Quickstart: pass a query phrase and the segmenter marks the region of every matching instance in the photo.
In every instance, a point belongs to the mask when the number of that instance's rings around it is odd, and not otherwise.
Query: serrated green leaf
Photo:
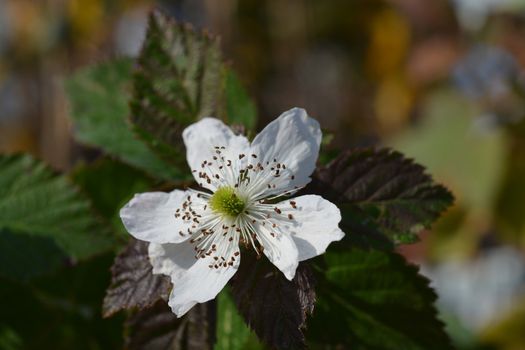
[[[428,228],[453,201],[453,197],[447,189],[440,185],[436,184],[423,167],[404,157],[401,153],[387,149],[356,149],[343,153],[328,165],[319,169],[315,174],[314,191],[322,194],[327,198],[341,205],[345,216],[345,208],[359,213],[361,223],[366,221],[370,223],[369,227],[373,226],[396,243],[412,243],[418,240],[417,234],[425,228]]]
[[[63,265],[67,258],[63,251],[59,248],[52,238],[46,237],[28,235],[20,232],[14,233],[6,229],[0,229],[0,276],[14,280],[25,281],[47,274]]]
[[[162,161],[144,144],[133,133],[127,119],[130,113],[128,103],[131,93],[132,61],[128,59],[120,59],[79,70],[66,81],[65,87],[71,106],[71,113],[75,128],[75,138],[82,143],[99,148],[108,153],[132,165],[142,169],[157,177],[167,179],[179,178],[181,174],[179,170]]]
[[[257,111],[255,105],[243,87],[238,77],[232,70],[228,70],[226,78],[226,97],[227,119],[230,124],[235,124],[244,126],[249,131],[254,131],[257,123]]]
[[[153,12],[150,16],[145,41],[137,61],[137,68],[133,77],[133,94],[131,102],[131,121],[137,134],[156,152],[164,159],[177,166],[185,166],[184,150],[182,140],[182,132],[185,127],[203,117],[224,118],[224,97],[225,73],[218,40],[205,33],[198,33],[188,26],[177,23],[159,12]]]
[[[125,229],[120,218],[119,213],[120,208],[132,198],[135,193],[146,192],[154,186],[155,181],[144,173],[121,162],[107,158],[102,158],[92,163],[78,166],[71,174],[73,180],[90,199],[98,213],[102,214],[106,219],[112,223],[116,232],[121,233],[123,238],[127,241],[129,235]]]
[[[52,239],[61,250],[69,257],[73,259],[82,259],[106,251],[112,247],[114,240],[110,235],[110,231],[99,222],[91,210],[89,201],[83,197],[65,177],[55,175],[43,163],[36,161],[29,156],[20,155],[18,156],[0,156],[0,228],[6,228],[15,233],[20,232]]]
[[[228,289],[224,289],[219,295],[217,299],[218,308],[217,315],[217,339],[214,350],[250,350],[263,349],[263,347],[257,340],[255,336],[246,325],[238,312],[234,302],[230,294]]]
[[[319,300],[316,309],[316,314],[310,323],[309,340],[316,342],[351,347],[352,349],[409,350],[444,350],[452,348],[449,338],[443,329],[444,325],[438,320],[434,303],[437,296],[430,287],[427,279],[418,274],[418,268],[407,263],[401,256],[394,253],[353,249],[345,253],[327,253],[325,257],[326,265],[325,280],[320,282],[318,290]]]

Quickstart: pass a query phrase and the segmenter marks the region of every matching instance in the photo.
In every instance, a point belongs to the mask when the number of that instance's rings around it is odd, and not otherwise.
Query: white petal
[[[344,237],[344,233],[339,229],[338,225],[341,220],[340,210],[332,203],[316,195],[305,195],[281,202],[276,206],[281,210],[284,217],[288,217],[288,213],[292,215],[292,220],[287,219],[285,226],[296,244],[299,254],[299,261],[303,261],[324,253],[331,242],[340,240]],[[296,209],[293,208],[289,201],[295,202]]]
[[[186,240],[189,236],[186,231],[191,228],[192,222],[183,220],[175,217],[176,210],[180,208],[188,195],[186,191],[175,190],[170,193],[158,192],[152,192],[136,194],[120,211],[120,216],[124,225],[128,232],[136,238],[140,240],[158,243],[174,243]],[[181,236],[178,231],[182,231],[185,235]]]
[[[257,233],[258,239],[264,248],[264,253],[271,262],[284,274],[287,279],[292,280],[295,274],[299,262],[298,257],[298,250],[293,240],[288,233],[277,232],[276,230],[270,231],[267,227],[257,222],[254,226]],[[270,235],[271,232],[275,232],[275,236]]]
[[[236,260],[233,266],[223,267],[217,269],[209,267],[211,258],[199,259],[195,259],[193,247],[189,242],[184,242],[179,244],[155,244],[153,243],[149,245],[149,255],[153,268],[153,273],[158,274],[164,274],[170,276],[173,286],[168,303],[173,311],[178,317],[182,316],[197,303],[202,303],[214,299],[217,295],[236,272],[240,262],[240,255]]]
[[[205,118],[189,126],[184,130],[182,135],[187,151],[187,160],[197,182],[202,186],[212,190],[218,188],[225,180],[228,184],[233,185],[232,181],[237,181],[239,161],[238,160],[239,154],[245,153],[249,151],[249,141],[243,135],[235,135],[232,130],[221,121],[214,118]],[[230,159],[233,168],[227,169],[219,170],[219,160],[213,160],[214,156],[220,158],[219,156],[225,157],[225,162]],[[209,183],[198,176],[201,171],[205,171],[210,178],[211,183]],[[212,162],[211,166],[202,167],[203,161]],[[214,178],[216,174],[220,175],[219,179]],[[217,151],[216,147],[225,147]],[[215,152],[220,150],[220,154]]]
[[[282,190],[294,189],[294,187],[302,187],[311,181],[310,176],[314,171],[319,152],[322,134],[320,128],[319,123],[315,120],[309,117],[304,109],[297,108],[293,108],[280,116],[275,120],[266,126],[255,138],[252,143],[252,151],[261,156],[264,163],[268,162],[271,164],[275,159],[279,163],[284,164],[287,169],[281,171],[281,176],[274,178],[274,183],[276,187],[272,192],[282,192]]]

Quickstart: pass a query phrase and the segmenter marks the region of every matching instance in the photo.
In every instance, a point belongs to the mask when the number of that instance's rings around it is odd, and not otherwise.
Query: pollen
[[[209,202],[211,209],[216,212],[229,217],[234,218],[243,212],[246,204],[244,200],[237,195],[235,189],[231,187],[220,187],[213,195],[210,199]]]

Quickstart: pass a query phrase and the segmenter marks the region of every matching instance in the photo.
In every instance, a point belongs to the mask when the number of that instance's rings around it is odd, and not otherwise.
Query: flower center
[[[209,202],[211,209],[219,213],[229,217],[234,218],[241,214],[245,208],[245,201],[238,196],[235,191],[233,187],[220,187],[213,195],[210,199]]]

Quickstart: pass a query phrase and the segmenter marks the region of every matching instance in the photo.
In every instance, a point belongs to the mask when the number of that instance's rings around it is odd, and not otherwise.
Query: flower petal
[[[264,248],[264,253],[271,262],[284,274],[287,279],[292,280],[294,276],[299,263],[298,256],[298,250],[293,240],[288,233],[276,232],[279,230],[271,230],[266,226],[264,226],[260,223],[255,223],[254,227],[257,234],[257,238]],[[272,237],[272,231],[274,234]]]
[[[314,171],[319,152],[322,134],[320,128],[319,123],[315,120],[309,117],[304,109],[297,108],[293,108],[280,116],[264,128],[255,138],[252,143],[252,151],[256,154],[260,155],[265,163],[273,164],[275,160],[282,165],[285,164],[285,169],[281,171],[281,175],[274,178],[275,188],[269,192],[276,193],[304,186],[311,181],[310,176]]]
[[[221,267],[217,269],[209,267],[211,258],[199,259],[195,259],[193,247],[188,241],[178,244],[159,244],[151,243],[149,246],[149,255],[153,268],[153,273],[158,274],[164,274],[170,276],[173,286],[168,303],[173,311],[178,317],[182,316],[197,303],[202,303],[210,300],[216,297],[237,270],[240,262],[240,255],[236,260],[233,266]]]
[[[120,216],[127,231],[137,239],[150,242],[161,243],[175,243],[183,241],[189,238],[188,229],[191,229],[192,222],[175,217],[176,210],[180,208],[189,194],[185,191],[175,190],[170,193],[158,192],[152,192],[136,194],[120,211]],[[181,230],[184,235],[180,234]]]
[[[212,118],[205,118],[189,126],[184,130],[182,135],[187,151],[187,160],[190,167],[196,180],[200,185],[213,191],[224,183],[232,185],[236,182],[240,167],[242,162],[235,161],[240,154],[249,150],[249,141],[243,135],[235,135],[231,129],[218,119]],[[231,172],[219,169],[220,157],[225,157],[223,164],[230,160],[233,168]],[[203,178],[198,175],[203,172],[209,177]],[[219,180],[214,176],[219,174]],[[213,157],[219,158],[214,161]],[[204,161],[208,162],[203,166]]]
[[[303,261],[324,253],[331,242],[338,241],[344,237],[344,233],[339,229],[338,225],[341,220],[340,210],[333,203],[316,195],[305,195],[281,202],[277,206],[281,211],[283,216],[288,218],[284,224],[296,244],[299,254],[299,261]]]

